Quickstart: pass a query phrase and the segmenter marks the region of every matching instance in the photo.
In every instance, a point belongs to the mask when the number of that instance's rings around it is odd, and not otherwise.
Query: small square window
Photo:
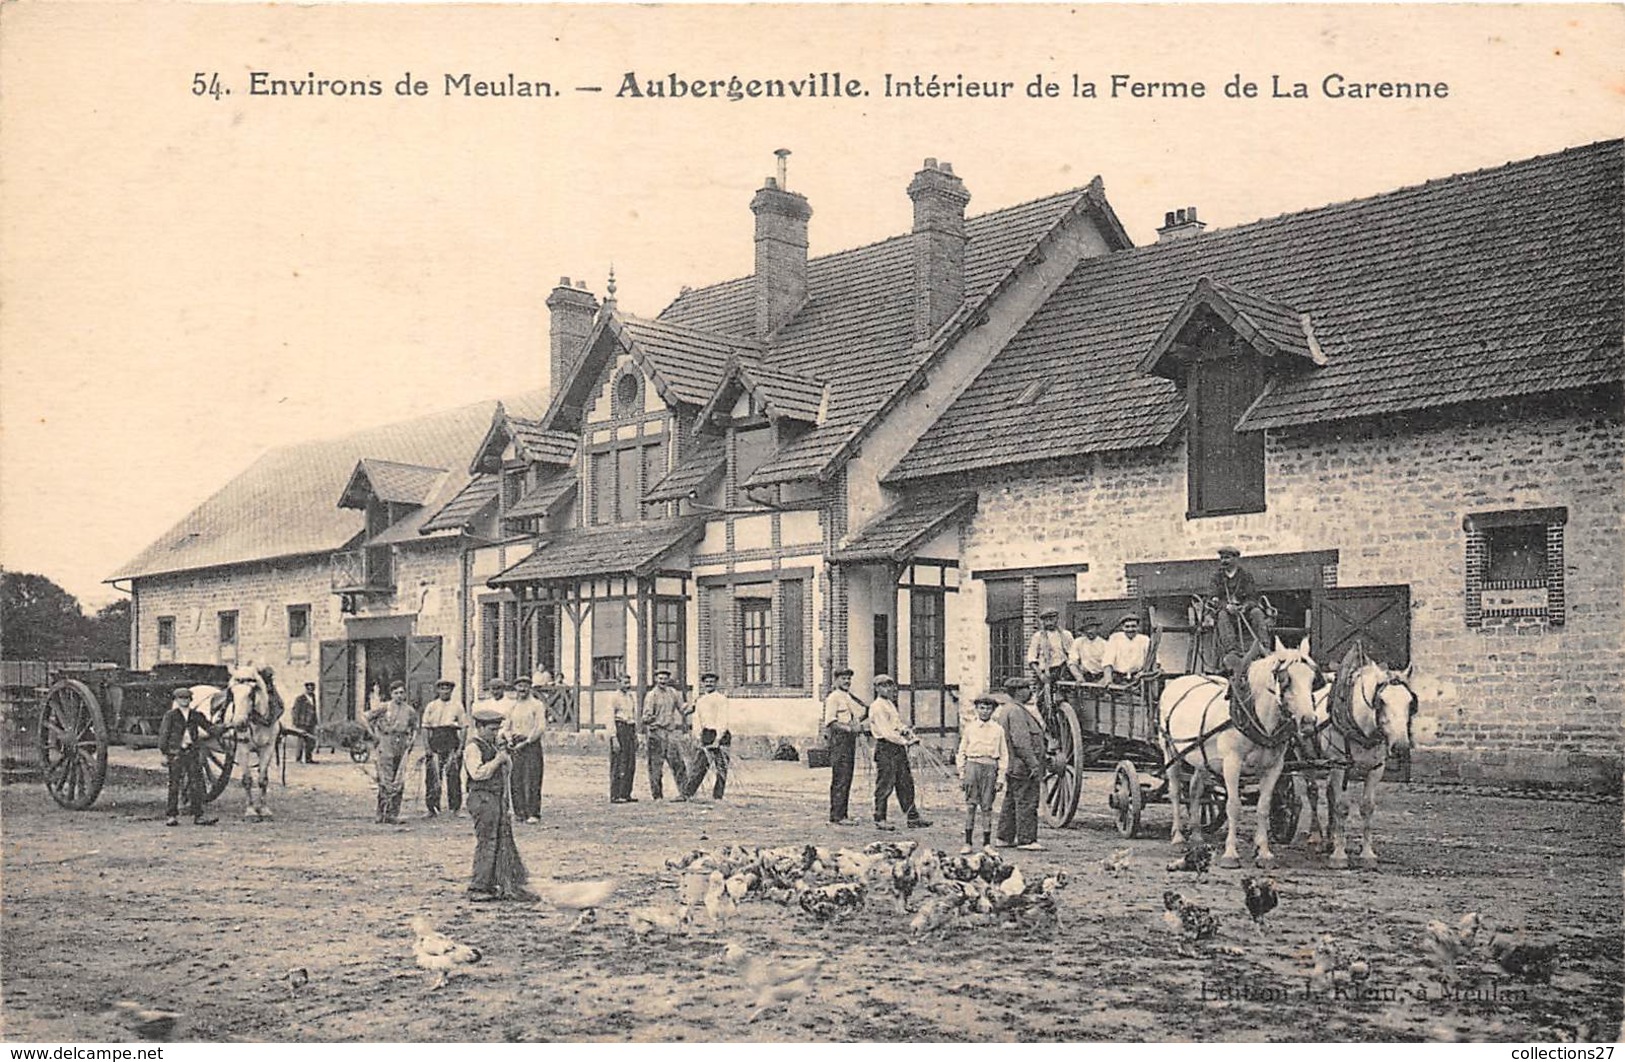
[[[1544,584],[1546,579],[1547,530],[1544,524],[1507,526],[1487,528],[1484,534],[1485,558],[1484,582],[1486,586]]]
[[[1467,627],[1536,621],[1555,628],[1566,623],[1563,549],[1567,508],[1500,511],[1468,514],[1462,522],[1466,533],[1465,610]]]
[[[309,605],[293,605],[288,607],[287,614],[288,620],[289,658],[293,660],[310,659],[310,631],[311,609]]]

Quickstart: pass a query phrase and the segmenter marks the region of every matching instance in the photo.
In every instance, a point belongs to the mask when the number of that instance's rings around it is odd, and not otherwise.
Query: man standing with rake
[[[875,744],[874,759],[876,770],[874,817],[876,829],[892,831],[897,828],[887,821],[887,805],[894,791],[911,829],[929,827],[932,823],[921,816],[917,806],[914,782],[907,749],[920,741],[911,729],[903,724],[895,700],[898,690],[897,682],[889,675],[882,674],[875,677],[876,698],[869,710],[869,725]]]
[[[406,698],[406,683],[397,679],[390,687],[390,701],[364,715],[364,720],[377,742],[374,754],[378,793],[376,822],[398,825],[405,784],[406,759],[415,741],[419,725],[418,714]]]
[[[731,750],[730,705],[728,697],[717,689],[718,675],[708,672],[700,676],[702,692],[695,705],[693,713],[693,727],[700,746],[699,757],[691,770],[682,794],[686,798],[692,798],[704,780],[709,768],[714,768],[716,775],[712,791],[713,799],[722,800],[725,791]]]

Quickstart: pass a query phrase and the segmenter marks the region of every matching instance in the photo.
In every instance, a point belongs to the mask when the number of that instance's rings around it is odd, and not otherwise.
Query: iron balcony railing
[[[391,592],[395,589],[392,552],[388,545],[337,552],[331,556],[331,570],[332,592],[337,593],[375,592]]]

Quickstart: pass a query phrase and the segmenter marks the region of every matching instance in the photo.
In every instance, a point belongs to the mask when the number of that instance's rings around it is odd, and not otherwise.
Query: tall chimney
[[[752,199],[751,209],[755,217],[755,333],[764,339],[773,334],[800,309],[807,297],[808,224],[812,211],[805,197],[784,188],[788,149],[777,150],[779,177],[768,177]]]
[[[1193,206],[1165,213],[1165,224],[1157,229],[1159,244],[1196,235],[1202,232],[1206,227],[1205,223],[1198,221],[1196,208]]]
[[[914,243],[914,336],[916,340],[928,338],[955,312],[964,300],[965,209],[971,197],[961,180],[955,176],[949,163],[927,158],[922,169],[915,174],[907,190],[914,207],[913,239]]]
[[[598,301],[582,281],[572,288],[570,277],[564,276],[545,301],[550,314],[550,365],[549,388],[550,396],[557,393],[569,377],[582,355],[582,347],[592,329],[598,308]]]

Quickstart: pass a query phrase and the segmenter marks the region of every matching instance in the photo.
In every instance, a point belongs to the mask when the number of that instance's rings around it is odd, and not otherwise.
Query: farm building
[[[292,682],[321,674],[325,715],[343,716],[382,674],[457,677],[465,695],[484,678],[549,668],[572,690],[573,726],[603,727],[601,696],[624,668],[640,689],[664,666],[690,689],[701,670],[719,671],[741,733],[811,735],[835,667],[897,675],[905,714],[924,732],[956,730],[960,699],[1015,670],[1043,605],[1108,619],[1130,610],[1176,625],[1210,574],[1217,545],[1236,543],[1287,627],[1304,630],[1323,660],[1357,637],[1394,663],[1413,665],[1428,724],[1415,756],[1418,774],[1618,783],[1622,708],[1622,308],[1621,144],[1617,140],[1227,230],[1206,232],[1193,211],[1169,216],[1155,245],[1133,248],[1099,182],[1018,206],[967,216],[970,192],[947,164],[928,159],[906,190],[915,211],[912,231],[872,245],[809,259],[810,204],[777,175],[754,194],[755,273],[683,294],[655,318],[638,317],[566,280],[551,292],[550,392],[270,454],[118,573],[134,589],[136,661],[247,658],[288,664]],[[270,491],[277,517],[256,522],[245,503]],[[1160,646],[1171,670],[1186,666],[1181,644]]]

